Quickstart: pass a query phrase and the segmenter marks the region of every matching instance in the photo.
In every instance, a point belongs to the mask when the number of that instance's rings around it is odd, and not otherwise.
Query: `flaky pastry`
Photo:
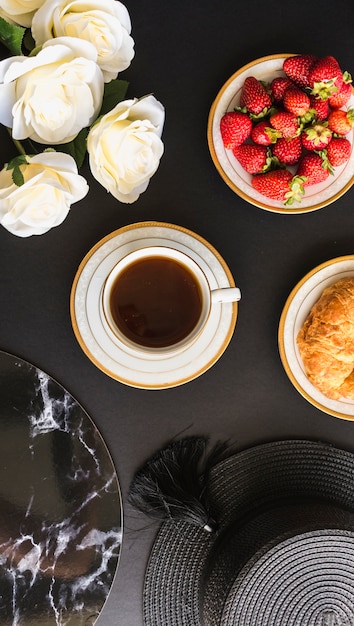
[[[326,396],[333,399],[339,399],[343,397],[354,399],[354,277],[341,279],[324,290],[319,300],[315,303],[297,336],[297,343],[307,376],[311,383]]]

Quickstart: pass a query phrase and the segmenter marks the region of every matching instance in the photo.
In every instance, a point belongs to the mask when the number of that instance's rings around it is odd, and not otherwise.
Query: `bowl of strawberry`
[[[231,189],[249,203],[269,211],[283,213],[304,213],[319,209],[332,203],[345,193],[354,183],[354,92],[350,74],[342,69],[334,56],[317,57],[311,54],[277,54],[258,59],[241,68],[223,85],[211,107],[208,120],[208,145],[213,162],[221,176]]]

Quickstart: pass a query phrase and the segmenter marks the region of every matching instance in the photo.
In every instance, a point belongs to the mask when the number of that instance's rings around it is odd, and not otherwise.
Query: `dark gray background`
[[[166,2],[162,0],[137,1],[126,3],[131,15],[136,54],[131,67],[120,76],[130,81],[129,98],[152,93],[165,105],[164,157],[146,193],[133,205],[121,205],[96,184],[85,169],[91,187],[88,197],[74,206],[65,222],[44,236],[20,239],[0,228],[0,348],[30,361],[59,381],[83,406],[100,429],[116,465],[124,499],[125,533],[120,565],[112,591],[98,622],[100,626],[141,626],[143,575],[154,531],[146,519],[133,513],[125,503],[127,489],[138,466],[168,440],[180,433],[205,435],[215,439],[230,439],[241,447],[265,440],[288,437],[305,437],[326,440],[354,450],[354,424],[324,414],[305,401],[288,380],[279,358],[277,340],[279,317],[289,292],[302,277],[315,266],[334,257],[354,253],[354,187],[334,204],[313,213],[286,216],[269,213],[246,203],[227,187],[214,167],[207,147],[206,130],[209,108],[222,85],[239,67],[258,57],[274,53],[310,53],[336,56],[343,68],[354,73],[353,37],[354,27],[354,6],[350,0],[338,0],[333,4],[306,0],[275,2],[217,0]],[[123,225],[144,220],[169,221],[196,231],[218,249],[229,266],[243,295],[234,336],[222,358],[203,376],[183,386],[168,390],[148,391],[127,387],[107,377],[83,354],[72,332],[69,310],[70,289],[78,266],[85,254],[101,238]],[[16,153],[5,131],[1,130],[1,165]]]

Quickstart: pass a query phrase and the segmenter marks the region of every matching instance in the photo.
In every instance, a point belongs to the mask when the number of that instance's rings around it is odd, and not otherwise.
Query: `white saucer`
[[[118,229],[101,240],[90,250],[81,263],[76,274],[71,291],[70,307],[73,330],[82,349],[91,361],[101,370],[112,378],[130,386],[148,389],[161,389],[181,385],[199,376],[212,366],[221,356],[230,342],[236,324],[238,302],[213,304],[209,318],[202,333],[190,347],[175,355],[162,355],[153,357],[136,355],[128,350],[124,345],[110,336],[102,320],[101,301],[102,289],[108,274],[119,260],[127,254],[143,246],[165,245],[170,247],[172,241],[175,248],[188,254],[200,265],[206,275],[211,288],[235,287],[235,283],[230,270],[220,255],[208,242],[198,235],[182,227],[171,224],[158,222],[141,222]]]
[[[280,320],[278,337],[280,356],[285,370],[289,378],[295,387],[303,397],[316,407],[326,413],[342,419],[354,420],[354,402],[346,398],[342,400],[333,400],[325,396],[311,384],[305,373],[304,366],[297,345],[296,338],[312,307],[318,300],[326,287],[342,278],[354,275],[354,255],[350,255],[332,259],[316,267],[303,278],[290,293],[283,310]]]

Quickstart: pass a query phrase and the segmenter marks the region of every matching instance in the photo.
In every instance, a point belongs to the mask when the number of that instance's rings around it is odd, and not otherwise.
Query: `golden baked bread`
[[[336,399],[343,397],[354,399],[354,276],[340,280],[326,288],[319,299],[312,308],[297,337],[297,343],[307,376],[313,385],[329,398]]]

